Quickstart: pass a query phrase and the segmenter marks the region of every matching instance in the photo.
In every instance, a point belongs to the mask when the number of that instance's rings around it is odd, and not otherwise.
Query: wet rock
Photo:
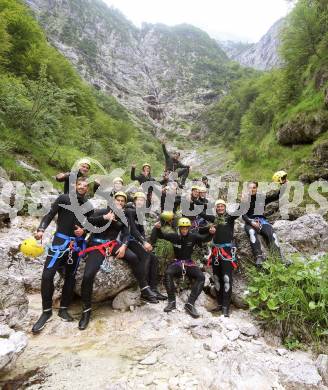
[[[128,289],[121,292],[117,295],[116,296],[113,301],[112,304],[113,309],[120,310],[130,310],[130,308],[134,308],[136,305],[140,305],[140,293],[139,289],[137,290]]]
[[[101,271],[100,269],[95,278],[93,289],[93,296],[92,298],[94,302],[98,302],[106,300],[114,297],[120,292],[135,283],[135,279],[130,269],[126,263],[124,263],[124,260],[111,259],[111,271],[108,273]],[[76,284],[75,291],[79,296],[81,293],[81,286],[85,265],[83,261],[78,270],[76,277]]]
[[[17,358],[23,351],[27,345],[27,336],[22,332],[16,332],[11,329],[5,325],[0,325],[0,373],[6,370],[12,369],[15,363]]]
[[[323,380],[324,384],[328,386],[328,355],[322,354],[320,354],[317,359],[316,362],[316,366]]]

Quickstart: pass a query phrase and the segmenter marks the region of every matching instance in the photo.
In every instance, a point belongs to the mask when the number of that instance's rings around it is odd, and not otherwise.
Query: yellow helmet
[[[134,196],[133,194],[133,199],[140,198],[146,199],[146,196],[143,192],[139,191],[137,192],[135,192]]]
[[[119,191],[114,194],[114,199],[115,199],[119,196],[124,197],[126,202],[127,202],[127,197],[126,193],[122,191]]]
[[[122,178],[120,177],[116,177],[113,179],[113,183],[120,181],[122,184],[124,183]]]
[[[151,165],[149,163],[145,163],[142,165],[142,169],[144,169],[147,165],[150,169],[151,167]]]
[[[44,247],[37,242],[35,238],[31,237],[31,238],[26,239],[21,243],[20,247],[20,251],[26,256],[33,257],[37,257],[43,254],[44,252]]]
[[[220,204],[224,204],[222,205],[227,206],[226,202],[222,199],[219,199],[215,201],[215,206],[219,205]]]
[[[282,170],[280,171],[275,172],[273,176],[272,177],[272,181],[276,183],[282,184],[283,182],[283,178],[284,180],[287,176],[287,172],[286,172]]]
[[[89,167],[91,167],[91,163],[90,159],[86,158],[83,158],[79,160],[78,164],[80,165],[85,164],[89,165]]]
[[[190,219],[186,218],[182,217],[184,218],[180,218],[178,222],[178,227],[189,227],[191,226],[191,222]]]
[[[205,186],[201,186],[200,188],[199,186],[199,192],[207,192],[207,188]]]
[[[163,211],[160,215],[160,219],[161,219],[166,222],[172,221],[174,217],[174,215],[173,211]]]

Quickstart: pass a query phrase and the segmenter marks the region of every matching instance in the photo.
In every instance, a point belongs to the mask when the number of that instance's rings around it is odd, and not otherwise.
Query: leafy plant
[[[249,292],[246,299],[250,309],[267,327],[278,330],[284,342],[292,347],[297,343],[322,341],[327,343],[328,327],[328,255],[316,260],[295,258],[290,266],[286,267],[279,259],[269,258],[263,265],[263,272],[259,272],[254,268],[249,269]],[[291,344],[291,340],[296,341]]]

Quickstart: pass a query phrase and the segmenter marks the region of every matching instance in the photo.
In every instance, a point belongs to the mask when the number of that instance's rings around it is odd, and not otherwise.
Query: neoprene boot
[[[52,315],[52,309],[47,309],[45,310],[44,310],[38,320],[34,325],[32,329],[32,332],[35,334],[39,333],[45,326],[47,322],[48,322]]]
[[[169,301],[166,307],[164,308],[164,312],[168,312],[172,311],[176,309],[176,302],[175,300],[173,301]]]
[[[194,318],[199,318],[200,316],[196,309],[194,305],[190,303],[186,303],[184,307],[187,313]]]
[[[68,309],[66,308],[59,308],[58,315],[62,320],[66,322],[70,322],[74,321],[74,318],[68,313]]]
[[[91,314],[91,308],[83,311],[80,319],[79,324],[78,326],[80,330],[85,330],[88,326],[90,320]]]

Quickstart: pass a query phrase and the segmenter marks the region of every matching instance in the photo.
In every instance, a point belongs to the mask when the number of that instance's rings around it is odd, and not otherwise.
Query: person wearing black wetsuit
[[[71,300],[75,283],[75,275],[78,264],[78,252],[83,248],[85,232],[80,222],[73,211],[63,207],[66,205],[71,205],[70,194],[61,194],[52,205],[48,214],[43,217],[35,235],[38,240],[42,239],[44,232],[56,215],[58,215],[56,232],[43,269],[41,285],[41,290],[43,313],[33,327],[31,332],[36,333],[41,331],[52,315],[52,300],[54,289],[54,279],[56,272],[63,267],[65,272],[60,308],[58,314],[64,321],[73,321],[67,310]],[[84,207],[86,211],[84,214],[88,217],[92,212],[92,205],[87,200],[85,196],[88,190],[88,184],[85,179],[79,178],[76,184],[76,193],[79,206]]]
[[[177,172],[178,177],[181,178],[181,186],[184,186],[187,178],[189,174],[190,170],[191,167],[180,162],[180,154],[179,152],[175,152],[171,155],[167,150],[165,145],[163,141],[162,143],[162,147],[165,159],[166,170],[172,172]]]
[[[196,318],[200,317],[194,305],[204,286],[205,279],[204,275],[200,269],[192,260],[192,256],[194,245],[210,241],[211,237],[209,233],[204,235],[190,232],[191,221],[187,218],[182,218],[178,221],[179,233],[163,233],[161,230],[161,223],[157,222],[155,226],[158,230],[158,238],[167,240],[173,244],[176,260],[169,265],[165,273],[164,280],[165,285],[168,295],[168,304],[164,310],[166,313],[176,309],[176,303],[174,277],[180,277],[186,275],[195,280],[188,301],[185,305],[185,309],[192,317]]]
[[[272,253],[281,257],[279,242],[271,224],[266,219],[262,213],[256,213],[256,210],[263,210],[266,205],[279,199],[280,191],[275,191],[267,195],[258,193],[258,182],[250,182],[248,186],[249,194],[241,200],[244,201],[249,201],[250,205],[248,211],[242,217],[245,222],[245,230],[250,239],[251,248],[256,260],[256,264],[259,268],[265,260],[260,242],[258,238],[258,234],[262,235],[268,244],[269,248]]]
[[[146,235],[144,226],[145,218],[144,220],[145,212],[144,214],[146,195],[142,192],[136,192],[134,196],[134,203],[125,209],[128,220],[130,229],[130,236],[128,246],[143,262],[145,265],[145,271],[146,279],[151,289],[155,294],[158,300],[164,300],[168,298],[158,291],[158,278],[159,262],[157,257],[152,253],[153,247],[146,239]]]
[[[218,306],[213,311],[223,311],[224,316],[228,317],[232,291],[233,277],[233,269],[237,267],[237,260],[235,254],[235,248],[233,242],[234,228],[235,220],[239,217],[229,215],[226,211],[226,204],[224,200],[220,199],[215,202],[216,212],[216,216],[208,215],[203,215],[207,220],[214,223],[215,231],[212,242],[212,249],[209,261],[212,266],[214,283],[217,299]]]
[[[145,183],[151,181],[157,181],[151,175],[151,168],[150,164],[146,163],[144,163],[142,167],[142,172],[138,175],[135,174],[136,165],[134,164],[132,165],[131,170],[131,180],[135,181],[136,180],[138,181],[141,186]],[[151,203],[153,189],[154,188],[150,187],[147,189],[147,193],[146,208],[150,207]]]
[[[75,174],[77,178],[83,177],[87,177],[91,167],[90,162],[88,159],[82,159],[79,164],[79,170]],[[60,173],[55,176],[56,181],[59,182],[63,182],[64,184],[64,194],[66,194],[70,192],[69,181],[70,176],[75,173],[73,172],[68,172],[64,173]],[[74,186],[71,188],[73,192],[74,190]]]
[[[142,261],[128,248],[129,230],[128,222],[125,214],[123,210],[126,203],[127,197],[124,192],[117,192],[114,197],[115,212],[109,207],[95,211],[88,219],[93,226],[100,227],[108,226],[102,233],[93,233],[90,238],[90,246],[86,249],[85,253],[87,253],[86,262],[81,289],[81,296],[83,304],[83,310],[78,329],[83,330],[87,328],[91,314],[91,302],[94,278],[101,267],[105,258],[107,260],[112,253],[116,258],[125,260],[131,268],[141,290],[141,298],[151,303],[158,303],[156,296],[150,289],[146,282],[144,271],[145,267]]]

